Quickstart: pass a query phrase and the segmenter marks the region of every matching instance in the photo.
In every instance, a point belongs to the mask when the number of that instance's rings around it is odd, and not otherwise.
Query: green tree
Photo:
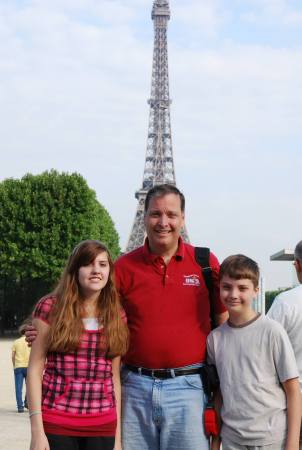
[[[265,307],[266,313],[267,313],[271,306],[276,296],[282,292],[283,292],[288,290],[292,288],[288,288],[290,287],[286,288],[270,291],[266,291],[265,294]]]
[[[34,284],[50,288],[57,280],[73,247],[83,239],[98,239],[104,242],[109,248],[114,259],[120,254],[119,238],[112,221],[107,211],[97,200],[95,192],[89,188],[84,178],[78,174],[59,173],[53,170],[39,175],[26,174],[21,180],[7,179],[0,183],[0,299],[2,294],[2,301],[9,289],[22,293],[27,297]]]

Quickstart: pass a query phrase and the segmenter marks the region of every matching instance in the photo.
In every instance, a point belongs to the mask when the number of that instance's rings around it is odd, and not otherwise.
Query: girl
[[[121,450],[120,419],[120,356],[126,352],[128,343],[128,331],[118,298],[113,279],[113,264],[107,248],[100,241],[88,240],[82,242],[73,250],[59,283],[53,293],[41,299],[36,306],[33,315],[33,324],[39,333],[32,345],[27,381],[28,391],[29,414],[31,422],[31,441],[30,450],[113,450]]]

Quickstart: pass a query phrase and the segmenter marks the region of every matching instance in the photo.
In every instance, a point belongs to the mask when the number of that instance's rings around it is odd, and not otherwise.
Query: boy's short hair
[[[255,288],[257,288],[259,284],[259,279],[260,273],[258,265],[255,261],[250,258],[246,256],[241,254],[233,255],[226,258],[222,263],[220,267],[219,277],[220,281],[224,275],[237,280],[240,279],[250,279],[252,282]]]

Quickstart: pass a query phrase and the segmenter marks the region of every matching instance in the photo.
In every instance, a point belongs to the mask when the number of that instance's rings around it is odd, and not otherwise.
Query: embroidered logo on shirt
[[[190,286],[200,286],[200,282],[199,275],[195,274],[190,274],[192,275],[184,275],[184,278],[183,285]]]

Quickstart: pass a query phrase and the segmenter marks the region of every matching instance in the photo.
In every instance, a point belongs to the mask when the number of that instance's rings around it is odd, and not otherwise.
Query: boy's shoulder
[[[282,345],[288,345],[289,341],[288,336],[285,330],[281,324],[273,319],[265,315],[261,314],[255,322],[255,327],[250,326],[250,332],[259,337],[260,340],[264,338],[268,340],[271,344],[269,347],[272,352],[273,350],[273,343],[277,344],[277,346]]]
[[[282,325],[276,321],[267,316],[263,314],[260,314],[258,318],[251,325],[255,324],[254,325],[254,326],[247,325],[247,329],[248,328],[250,332],[258,333],[262,330],[265,333],[269,333],[276,336],[281,335],[286,335],[286,333]]]
[[[239,330],[257,333],[259,332],[259,328],[264,330],[278,333],[284,334],[285,332],[281,324],[267,316],[262,314],[261,313],[257,319],[252,322],[242,326],[238,327],[230,325],[229,321],[227,321],[211,331],[209,335],[216,338],[220,336],[233,331],[238,332]]]

